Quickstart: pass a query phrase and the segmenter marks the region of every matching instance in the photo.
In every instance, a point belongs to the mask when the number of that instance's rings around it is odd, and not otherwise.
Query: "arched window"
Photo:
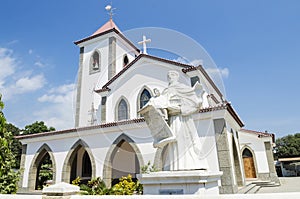
[[[123,67],[125,67],[129,62],[128,56],[125,54],[123,58]]]
[[[242,157],[253,157],[253,155],[249,149],[245,148],[242,154]]]
[[[140,101],[139,99],[140,103],[139,107],[140,109],[145,105],[146,105],[149,100],[150,100],[151,96],[150,92],[146,89],[144,89],[140,96]]]
[[[90,73],[94,73],[100,71],[100,66],[101,62],[100,57],[100,53],[98,51],[94,51],[91,57],[90,62]]]
[[[121,99],[118,105],[118,109],[117,111],[118,115],[117,119],[118,117],[118,120],[124,120],[128,119],[128,106],[125,100],[123,99]]]
[[[248,178],[256,178],[256,171],[255,162],[255,158],[252,156],[256,155],[254,154],[247,148],[245,148],[242,153],[242,155],[244,166],[245,177]]]
[[[192,88],[195,84],[197,83],[195,82],[199,82],[200,84],[200,80],[198,76],[194,76],[190,78]]]
[[[92,61],[93,69],[95,70],[99,69],[99,57],[100,59],[99,54],[98,52],[94,52],[93,54]]]

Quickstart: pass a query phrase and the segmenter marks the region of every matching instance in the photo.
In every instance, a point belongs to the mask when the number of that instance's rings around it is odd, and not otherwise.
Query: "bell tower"
[[[140,53],[136,46],[129,41],[121,32],[112,19],[112,15],[110,12],[110,18],[107,22],[91,35],[74,43],[80,48],[79,65],[77,85],[76,107],[75,120],[75,127],[79,127],[99,124],[105,122],[105,113],[97,114],[97,118],[91,118],[90,110],[92,105],[94,110],[109,110],[113,107],[106,107],[104,100],[106,96],[101,96],[93,91],[99,89],[118,73]],[[96,122],[91,123],[91,120]],[[101,103],[104,107],[101,107]]]

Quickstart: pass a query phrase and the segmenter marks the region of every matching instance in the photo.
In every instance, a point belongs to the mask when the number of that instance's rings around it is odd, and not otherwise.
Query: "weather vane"
[[[110,19],[112,19],[113,15],[114,15],[113,10],[117,9],[112,7],[112,2],[109,4],[105,7],[106,11],[108,11],[109,16],[110,14]]]

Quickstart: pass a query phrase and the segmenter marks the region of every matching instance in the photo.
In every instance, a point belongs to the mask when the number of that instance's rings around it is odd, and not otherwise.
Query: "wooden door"
[[[243,157],[244,166],[245,174],[246,178],[256,178],[256,173],[254,163],[253,157]]]

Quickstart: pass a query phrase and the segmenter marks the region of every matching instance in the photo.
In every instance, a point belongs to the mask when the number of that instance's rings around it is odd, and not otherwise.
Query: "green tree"
[[[300,133],[297,133],[293,135],[288,135],[281,138],[278,138],[276,141],[276,156],[279,157],[287,157],[296,156],[300,156]]]
[[[15,157],[16,161],[15,167],[13,167],[17,169],[20,168],[20,162],[22,150],[22,145],[20,141],[13,137],[12,145],[11,146],[11,150]],[[6,129],[7,131],[12,133],[14,137],[19,135],[21,130],[17,127],[14,125],[10,123],[7,123],[6,125]]]
[[[48,153],[43,159],[39,169],[37,182],[37,186],[38,190],[44,189],[43,188],[43,186],[46,185],[47,181],[49,180],[53,180],[53,167],[52,162]]]
[[[31,134],[41,133],[44,132],[55,131],[55,128],[53,127],[47,127],[43,121],[37,121],[32,124],[24,126],[26,127],[22,130],[22,134],[24,135]]]
[[[6,120],[2,111],[4,107],[4,105],[1,99],[2,95],[0,93],[0,193],[4,194],[15,193],[16,193],[17,189],[17,185],[19,178],[19,173],[14,171],[13,169],[15,166],[15,159],[14,155],[11,150],[11,146],[13,141],[13,136],[11,132],[7,131],[6,126]]]

